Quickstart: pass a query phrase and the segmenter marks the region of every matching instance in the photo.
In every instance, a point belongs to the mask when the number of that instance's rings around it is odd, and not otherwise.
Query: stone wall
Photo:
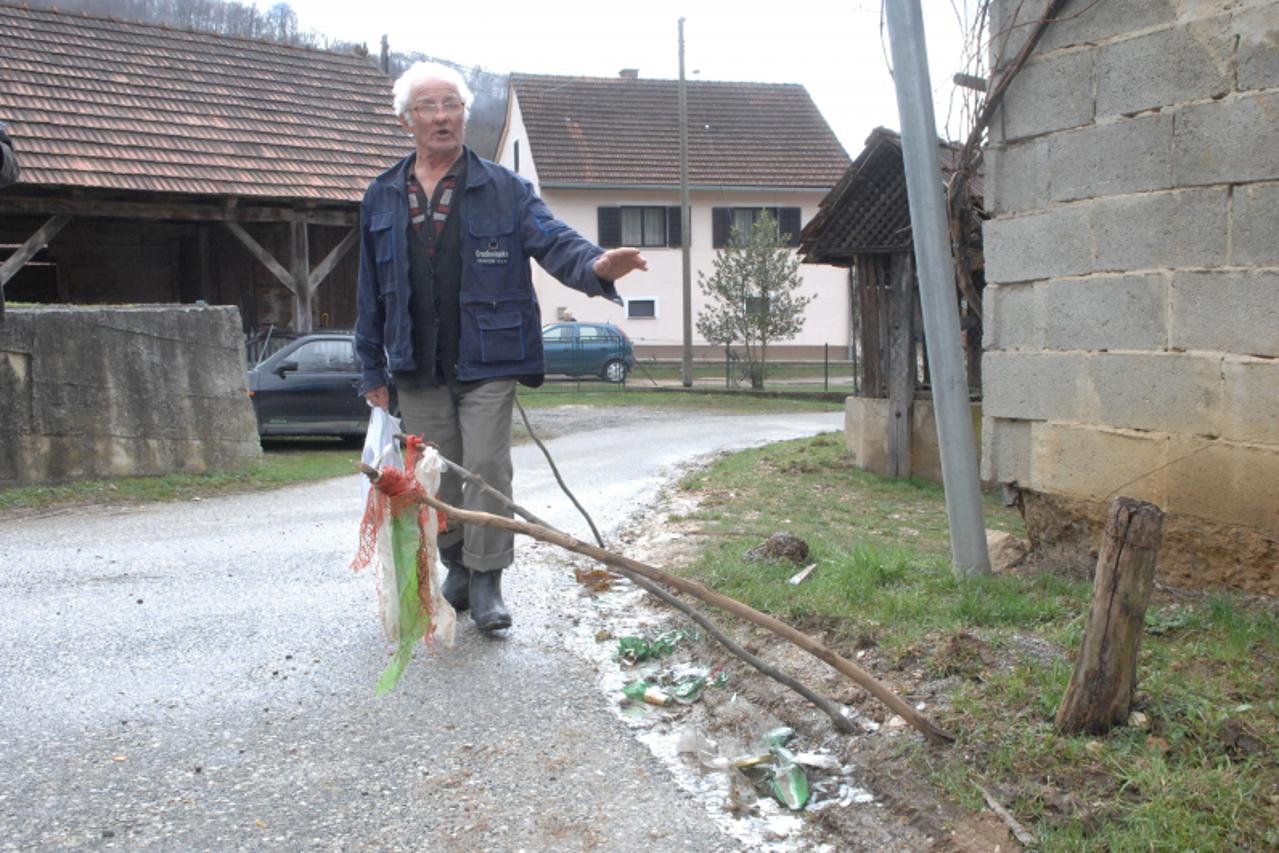
[[[1070,523],[1055,523],[1051,511],[1029,515],[1031,537],[1059,541],[1063,530],[1073,530],[1084,553],[1096,534],[1097,508],[1115,493],[1151,500],[1170,514],[1169,528],[1195,531],[1161,553],[1161,571],[1188,585],[1220,584],[1279,595],[1279,266],[1279,0],[1140,0],[1096,3],[1075,0],[1053,24],[1012,86],[992,132],[986,166],[986,260],[983,477],[1029,489],[1033,506],[1072,507]],[[992,18],[995,50],[1011,57],[1045,3],[1040,0],[996,0]]]
[[[62,482],[74,479],[201,472],[229,468],[259,459],[261,452],[246,383],[241,325],[238,310],[226,307],[8,307],[0,334],[0,487]]]

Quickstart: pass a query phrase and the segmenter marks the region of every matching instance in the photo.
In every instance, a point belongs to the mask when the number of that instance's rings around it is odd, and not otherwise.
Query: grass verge
[[[905,695],[924,696],[939,722],[960,737],[953,749],[929,750],[916,738],[898,738],[893,755],[942,794],[971,809],[983,808],[980,783],[1038,835],[1043,850],[1279,849],[1279,611],[1271,604],[1225,594],[1201,596],[1158,594],[1149,609],[1139,665],[1138,722],[1101,737],[1059,735],[1051,724],[1082,635],[1091,584],[1040,570],[960,582],[951,575],[943,493],[933,484],[877,478],[852,466],[838,437],[821,436],[734,455],[684,479],[681,487],[699,493],[699,505],[684,522],[711,535],[711,543],[687,572],[721,591],[814,632],[824,632],[844,653],[868,649],[862,660]],[[786,583],[795,566],[744,561],[743,552],[779,529],[805,538],[819,570],[799,588]],[[1021,518],[987,497],[986,526],[1021,534]]]
[[[361,450],[325,440],[267,441],[261,461],[241,470],[198,474],[173,474],[151,477],[129,477],[106,480],[88,480],[53,486],[20,487],[0,491],[0,512],[36,510],[62,505],[107,504],[186,500],[202,497],[274,488],[354,473],[357,469]]]

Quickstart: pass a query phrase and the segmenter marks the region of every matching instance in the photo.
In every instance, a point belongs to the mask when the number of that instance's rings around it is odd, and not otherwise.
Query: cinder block
[[[1031,481],[1032,421],[1026,420],[984,417],[982,423],[982,440],[981,478],[988,483],[1017,483],[1028,485]]]
[[[1045,137],[1006,145],[988,148],[985,153],[984,184],[985,201],[991,214],[996,215],[1040,209],[1046,206],[1049,195],[1048,141]]]
[[[1279,180],[1279,145],[1276,141],[1276,130],[1279,126],[1279,94],[1251,93],[1242,96],[1184,108],[1176,113],[1174,136],[1174,179],[1177,186]]]
[[[1031,57],[1008,87],[1003,106],[1003,141],[1008,142],[1049,132],[1091,124],[1095,116],[1093,90],[1093,49],[1082,49],[1065,53]]]
[[[1098,2],[1091,0],[1070,0],[1051,24],[1046,29],[1037,49],[1048,50],[1082,44],[1093,44],[1137,31],[1171,23],[1177,18],[1176,4],[1170,0],[1142,0],[1134,3]]]
[[[1194,21],[1099,47],[1096,52],[1096,114],[1099,119],[1221,95],[1230,91],[1233,77],[1233,38],[1228,14],[1209,19]]]
[[[1081,391],[1076,420],[1115,428],[1158,431],[1172,433],[1215,435],[1220,433],[1222,402],[1221,357],[1215,354],[1179,353],[1098,353],[1090,356],[1087,365],[1086,392]]]
[[[1167,491],[1167,510],[1225,523],[1249,527],[1273,533],[1279,516],[1279,489],[1274,488],[1279,479],[1279,448],[1189,438],[1173,442],[1169,450],[1169,463],[1166,469]]]
[[[1168,436],[1157,433],[1145,433],[1090,426],[1074,423],[1047,422],[1032,424],[1030,488],[1040,491],[1101,501],[1116,495],[1123,495],[1162,504],[1165,496],[1165,480],[1162,468],[1166,460]]]
[[[1049,179],[1051,198],[1056,202],[1170,188],[1172,184],[1172,164],[1173,118],[1168,113],[1129,118],[1051,136],[1049,144]]]
[[[990,22],[989,31],[991,35],[989,41],[990,49],[989,68],[998,69],[1006,65],[1017,56],[1032,32],[1034,23],[1041,18],[1048,5],[1048,0],[993,0],[989,7]]]
[[[1236,12],[1232,20],[1232,29],[1239,39],[1237,50],[1237,84],[1239,89],[1244,91],[1279,86],[1279,2],[1268,2],[1256,7]]]
[[[1234,265],[1279,266],[1279,182],[1235,187],[1232,200],[1232,247],[1231,260]]]
[[[987,267],[987,281],[1009,283],[1083,274],[1091,271],[1092,242],[1089,227],[1089,205],[1081,204],[1054,208],[1038,213],[988,220],[984,226],[984,251]]]
[[[1168,342],[1167,315],[1167,298],[1170,275],[1165,272],[1145,275],[1093,276],[1082,279],[1055,279],[1040,285],[1043,347],[1052,350],[1166,350]]]
[[[1226,188],[1204,189],[1150,193],[1100,199],[1092,203],[1090,220],[1095,248],[1094,270],[1126,272],[1132,270],[1220,266],[1226,263],[1228,252],[1228,201]]]
[[[1056,353],[988,351],[983,356],[983,407],[985,415],[1001,418],[1040,420],[1074,420],[1079,407],[1079,394],[1084,375],[1086,355],[1076,353]]]
[[[887,474],[887,437],[888,401],[884,399],[857,397],[849,396],[845,402],[845,440],[848,451],[859,468],[878,474]]]
[[[1032,283],[1013,284],[990,284],[983,291],[983,308],[985,319],[983,326],[983,345],[985,349],[1013,350],[1022,349],[1041,349],[1043,345],[1043,323],[1038,289],[1040,285]]]
[[[1170,286],[1170,345],[1176,349],[1213,351],[1258,356],[1279,357],[1279,271],[1238,272],[1176,272]]]
[[[1222,361],[1223,393],[1222,437],[1227,440],[1260,444],[1279,448],[1279,361],[1228,355]]]

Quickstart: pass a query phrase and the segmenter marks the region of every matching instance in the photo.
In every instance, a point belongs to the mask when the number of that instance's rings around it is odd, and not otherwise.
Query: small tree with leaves
[[[791,339],[801,331],[805,323],[804,309],[816,296],[799,294],[802,281],[798,273],[799,259],[787,246],[788,235],[779,234],[777,222],[768,211],[761,211],[748,234],[732,228],[727,246],[717,253],[710,277],[699,271],[699,287],[710,302],[695,322],[699,333],[709,342],[729,346],[741,342],[746,354],[745,368],[753,389],[763,389],[769,343]]]

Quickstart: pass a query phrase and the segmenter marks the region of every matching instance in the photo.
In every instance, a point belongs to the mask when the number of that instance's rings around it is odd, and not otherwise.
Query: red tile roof
[[[517,97],[540,181],[545,184],[678,186],[679,180],[678,81],[513,74],[510,83]],[[801,85],[736,82],[688,81],[690,183],[695,186],[737,186],[831,188],[838,182],[851,160]]]
[[[391,83],[369,59],[240,38],[0,4],[0,118],[7,120],[22,165],[21,183],[42,186],[358,202],[370,180],[408,152],[410,144],[391,111]]]

